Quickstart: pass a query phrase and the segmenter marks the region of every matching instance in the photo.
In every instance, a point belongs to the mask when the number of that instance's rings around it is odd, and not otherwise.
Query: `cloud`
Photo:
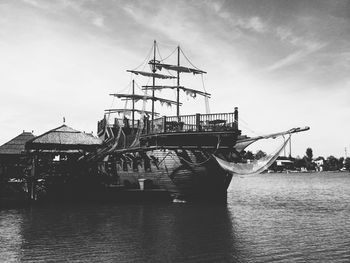
[[[86,2],[82,1],[64,0],[62,0],[61,3],[63,6],[65,8],[73,10],[79,14],[82,17],[88,20],[94,25],[100,28],[105,28],[104,20],[104,16],[98,13],[98,12],[94,10],[83,4]]]
[[[40,7],[39,3],[37,1],[33,0],[21,0],[24,2],[28,4],[36,7]]]
[[[259,33],[263,33],[267,31],[268,31],[267,26],[267,25],[262,22],[261,18],[260,18],[256,16],[246,19],[237,19],[239,20],[235,23],[239,26],[243,28],[251,30]]]
[[[123,70],[139,64],[146,54],[153,39],[157,39],[163,56],[169,54],[179,43],[193,63],[210,73],[204,77],[209,92],[213,91],[212,111],[225,111],[233,105],[239,106],[248,122],[268,131],[295,124],[301,121],[310,126],[319,121],[319,129],[313,129],[316,138],[323,134],[331,134],[330,130],[324,128],[324,117],[318,112],[327,104],[327,110],[336,117],[349,103],[349,81],[350,58],[349,53],[349,17],[338,17],[320,2],[308,1],[257,1],[239,0],[231,1],[161,0],[137,1],[115,0],[28,0],[16,1],[6,0],[6,4],[0,4],[0,47],[1,59],[0,64],[1,86],[6,88],[0,90],[4,103],[0,106],[5,113],[0,122],[10,126],[3,130],[0,139],[10,135],[17,127],[44,130],[54,127],[62,115],[70,119],[76,128],[95,127],[95,122],[110,101],[107,94],[119,87],[123,87],[130,80]],[[192,102],[185,102],[181,110],[190,112],[196,107]],[[328,152],[336,152],[335,147],[341,144],[340,137],[329,146]],[[271,126],[261,119],[262,114],[268,119],[271,115]],[[343,124],[341,117],[342,129],[349,134],[349,125]],[[284,107],[289,103],[299,107]],[[336,93],[343,92],[335,97],[328,96]],[[184,75],[183,84],[189,84]],[[42,111],[43,106],[49,110]]]
[[[318,34],[314,34],[300,27],[292,28],[289,22],[292,15],[285,15],[284,18],[288,21],[283,21],[281,16],[270,12],[268,16],[264,16],[264,12],[258,12],[255,6],[254,12],[241,12],[240,7],[245,6],[249,6],[249,3],[235,4],[230,4],[223,8],[222,2],[208,3],[208,7],[221,19],[232,27],[237,30],[235,35],[237,44],[244,48],[241,52],[247,52],[245,58],[258,61],[262,64],[265,70],[257,70],[260,72],[272,72],[301,62],[307,57],[328,45],[326,42],[319,39]],[[314,20],[307,16],[295,14],[295,18],[300,25],[307,23]],[[308,28],[315,25],[312,23]]]
[[[272,64],[263,70],[267,72],[271,72],[282,68],[288,66],[301,62],[304,59],[311,54],[314,53],[327,46],[327,43],[324,43],[308,39],[307,36],[299,36],[295,34],[288,28],[279,26],[273,32],[276,37],[283,43],[284,43],[292,48],[293,52],[280,59],[276,61]]]
[[[94,2],[88,2],[90,1],[64,0],[46,1],[40,0],[21,0],[25,3],[42,10],[46,12],[51,12],[56,14],[58,13],[67,15],[67,11],[70,10],[76,13],[80,17],[88,21],[95,26],[105,29],[106,27],[104,21],[104,16],[98,12],[88,5]]]
[[[320,43],[320,42],[308,39],[307,36],[298,36],[295,34],[289,29],[287,29],[289,28],[278,26],[274,32],[275,35],[282,41],[292,45],[296,47],[304,48],[308,50],[317,50],[321,48],[327,44],[324,43]]]
[[[314,43],[310,44],[306,44],[306,47],[302,49],[287,55],[287,56],[275,62],[271,65],[267,67],[266,67],[264,71],[269,72],[271,72],[282,68],[288,66],[301,62],[306,57],[311,54],[319,50],[325,46],[326,44],[317,43]]]
[[[266,72],[271,72],[281,68],[287,66],[297,63],[299,61],[304,57],[310,53],[306,50],[300,50],[288,55],[282,59],[279,60],[266,68],[265,69]]]
[[[104,17],[100,16],[99,17],[95,17],[92,19],[92,23],[97,26],[101,28],[105,28],[104,19]]]

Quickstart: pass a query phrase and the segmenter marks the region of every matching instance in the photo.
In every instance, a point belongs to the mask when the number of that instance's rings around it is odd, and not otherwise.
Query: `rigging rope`
[[[160,55],[160,50],[157,42],[156,45],[156,49],[161,60],[159,61],[163,61],[169,57],[171,57],[169,56],[173,54],[170,54],[167,58],[163,59],[162,58],[161,53]],[[172,76],[175,76],[167,69],[166,68],[167,73]]]
[[[135,136],[134,140],[130,146],[130,147],[134,147],[138,145],[139,145],[139,140],[143,129],[145,125],[143,119],[144,121],[145,110],[146,104],[146,100],[143,100],[143,104],[142,111],[138,127],[138,129]],[[144,93],[146,93],[145,91]],[[134,123],[133,124],[134,126]]]
[[[213,155],[217,161],[220,166],[225,170],[233,174],[242,175],[250,175],[248,176],[256,175],[262,172],[268,168],[278,157],[281,152],[285,147],[289,141],[291,137],[291,134],[289,134],[289,138],[272,154],[263,157],[250,163],[239,163],[229,162],[222,159],[214,155]]]
[[[250,128],[248,123],[240,116],[243,114],[240,114],[239,120],[241,124],[243,123],[242,127],[243,126],[248,130],[254,134],[258,136],[260,136],[265,133],[260,132],[260,133],[255,131]]]
[[[119,90],[115,90],[115,93],[120,93],[128,89],[130,89],[132,81],[132,73],[130,73],[130,80],[129,82],[123,89]],[[108,114],[104,114],[107,115],[107,121],[111,120],[110,119],[110,117],[112,113],[110,112],[106,113]],[[113,108],[113,105],[115,101],[115,96],[113,96],[112,101],[110,108]]]
[[[146,57],[140,65],[139,64],[136,68],[132,69],[135,70],[142,66],[143,65],[147,63],[144,63],[148,61],[150,56],[151,56],[153,48],[153,44],[149,52]]]
[[[204,96],[205,104],[205,106],[206,114],[210,114],[209,98],[206,96]],[[207,93],[206,89],[205,88],[203,74],[201,74],[202,86],[205,93]]]
[[[170,53],[171,54],[166,57],[167,58],[162,59],[160,55],[160,59],[161,58],[160,62],[162,62],[166,60],[170,57],[176,52],[177,48],[176,48]]]
[[[195,69],[200,70],[200,69],[193,64],[185,54],[181,48],[180,49],[181,52],[185,58]]]
[[[204,95],[205,105],[206,114],[210,114],[210,111],[209,98],[205,96]],[[186,55],[182,49],[180,48],[181,53],[182,53],[185,58],[195,69],[200,70],[199,68],[194,65]],[[199,74],[201,75],[202,86],[205,93],[207,93],[206,89],[205,88],[203,74]]]

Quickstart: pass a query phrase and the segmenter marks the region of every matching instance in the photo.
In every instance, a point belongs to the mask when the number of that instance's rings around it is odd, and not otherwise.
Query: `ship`
[[[239,128],[239,115],[237,107],[232,107],[232,111],[221,113],[208,113],[180,114],[180,93],[183,92],[192,97],[203,96],[206,103],[211,96],[205,89],[203,91],[186,87],[182,82],[182,74],[202,75],[208,73],[196,67],[188,60],[193,68],[180,64],[183,60],[182,56],[187,57],[180,46],[176,47],[177,63],[171,64],[158,57],[159,49],[156,41],[153,41],[151,54],[146,61],[149,66],[149,71],[136,69],[127,70],[132,76],[132,87],[131,92],[109,94],[115,99],[119,99],[121,107],[106,109],[103,117],[97,124],[97,134],[103,141],[103,145],[98,150],[83,157],[84,162],[97,164],[99,173],[111,178],[111,184],[127,189],[162,190],[169,192],[174,200],[187,201],[216,202],[227,202],[227,190],[234,175],[239,174],[255,174],[267,169],[277,157],[282,148],[286,146],[287,140],[273,156],[267,156],[262,161],[246,163],[242,156],[246,147],[258,140],[288,135],[307,130],[308,128],[294,128],[287,131],[252,138],[242,134]],[[176,114],[161,116],[154,110],[158,103],[176,107]],[[164,90],[173,90],[176,95],[174,100],[162,97],[157,94]],[[146,84],[140,87],[135,81],[134,76],[144,77]],[[168,81],[173,85],[163,84]],[[147,106],[151,108],[146,111]]]

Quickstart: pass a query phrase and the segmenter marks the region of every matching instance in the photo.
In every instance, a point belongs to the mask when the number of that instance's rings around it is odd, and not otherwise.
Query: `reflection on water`
[[[231,185],[232,195],[229,205],[230,209],[234,214],[234,220],[236,225],[235,234],[244,240],[244,258],[259,262],[350,262],[350,173],[315,173],[313,174],[283,174],[261,175],[257,177],[235,180],[235,185]]]
[[[1,259],[5,260],[10,255],[13,260],[32,261],[60,260],[77,261],[84,259],[95,262],[100,261],[112,261],[116,259],[120,262],[162,262],[166,261],[189,262],[194,261],[201,262],[206,260],[211,261],[229,261],[233,258],[235,241],[231,228],[232,222],[228,209],[223,206],[196,206],[180,204],[158,205],[79,205],[52,207],[36,207],[29,210],[21,210],[20,223],[13,225],[9,231],[0,235],[10,240],[12,232],[19,232],[22,240],[13,248],[8,247],[6,254],[1,253]],[[13,211],[2,211],[2,217],[11,224],[10,219],[14,219]],[[8,227],[2,224],[2,228]]]
[[[350,174],[345,173],[321,174],[271,174],[248,178],[234,178],[229,190],[228,206],[213,206],[182,204],[158,204],[132,205],[128,204],[90,205],[60,205],[0,211],[0,261],[9,262],[45,262],[49,261],[90,262],[350,262]]]

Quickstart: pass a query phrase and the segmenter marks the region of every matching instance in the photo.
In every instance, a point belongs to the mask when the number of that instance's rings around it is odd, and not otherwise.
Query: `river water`
[[[7,262],[232,262],[350,262],[350,173],[304,173],[302,174],[267,174],[245,178],[235,177],[230,185],[227,205],[161,204],[79,204],[32,207],[24,209],[12,209],[0,211],[0,262]]]

